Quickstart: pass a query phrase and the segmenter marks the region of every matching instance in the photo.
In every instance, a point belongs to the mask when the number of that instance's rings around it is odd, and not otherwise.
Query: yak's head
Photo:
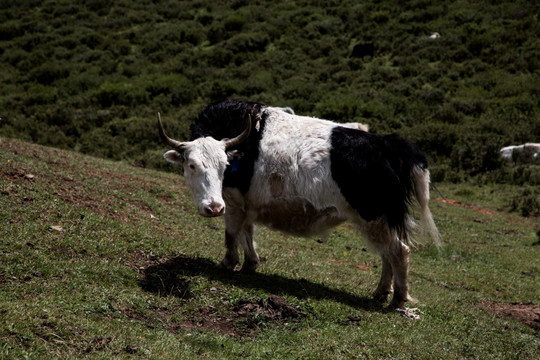
[[[251,118],[248,119],[247,128],[235,138],[218,140],[211,137],[202,137],[189,142],[181,142],[170,138],[165,134],[159,112],[158,115],[158,123],[160,136],[165,144],[174,149],[164,153],[164,158],[169,162],[183,166],[185,182],[191,192],[198,209],[199,214],[206,217],[213,217],[223,215],[225,211],[225,204],[222,195],[222,185],[226,167],[231,159],[236,155],[236,151],[227,151],[249,138],[251,127]]]

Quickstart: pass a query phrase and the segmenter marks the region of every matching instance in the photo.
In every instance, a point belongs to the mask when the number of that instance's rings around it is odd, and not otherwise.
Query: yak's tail
[[[441,242],[439,232],[435,224],[430,210],[428,206],[430,195],[429,189],[430,179],[430,174],[428,169],[415,166],[412,172],[414,190],[414,194],[421,208],[420,217],[420,234],[425,238],[429,236],[437,247],[441,247]]]

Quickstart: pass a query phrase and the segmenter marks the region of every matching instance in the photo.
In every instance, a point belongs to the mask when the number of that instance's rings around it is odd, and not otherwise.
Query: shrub
[[[58,126],[52,126],[44,129],[39,133],[39,137],[37,140],[38,143],[43,145],[52,146],[65,149],[71,147],[73,144],[73,138],[68,137]]]
[[[22,49],[11,49],[11,50],[3,54],[2,55],[2,59],[7,63],[13,66],[17,66],[18,64],[29,56],[29,53],[25,51]]]
[[[212,85],[208,94],[207,94],[211,102],[214,102],[224,100],[228,98],[237,91],[235,85],[231,82],[223,80],[216,80]]]
[[[502,136],[478,129],[470,129],[464,128],[460,133],[457,141],[450,156],[452,166],[472,176],[477,175],[483,172],[489,172],[497,169],[501,166],[502,162],[499,151],[503,145],[504,141]]]
[[[129,83],[120,82],[118,83],[106,82],[101,84],[95,93],[94,97],[99,104],[104,107],[109,107],[113,105],[121,105],[134,106],[148,103],[148,93],[142,88]]]
[[[334,17],[326,17],[322,19],[314,21],[308,24],[305,29],[308,34],[308,38],[320,37],[322,35],[336,33],[340,27],[341,21]]]
[[[269,37],[263,33],[243,33],[236,35],[230,39],[225,43],[225,48],[235,53],[247,52],[262,51],[264,50],[269,41]]]
[[[34,84],[29,87],[27,91],[25,96],[24,105],[29,106],[36,105],[40,105],[52,103],[57,100],[58,92],[56,88],[39,84]]]
[[[241,31],[245,24],[246,24],[247,20],[242,14],[237,13],[233,13],[222,20],[223,28],[227,31]]]
[[[436,122],[415,124],[413,127],[407,128],[402,131],[402,135],[416,143],[423,151],[434,156],[446,158],[452,153],[456,142],[459,136],[459,128],[452,124]]]
[[[147,76],[139,79],[137,83],[147,91],[152,98],[159,95],[165,95],[171,105],[176,106],[185,103],[191,102],[196,96],[196,90],[191,82],[183,76],[175,74],[154,74],[156,75]]]
[[[361,103],[360,99],[351,96],[347,97],[342,95],[336,95],[332,97],[325,98],[316,104],[315,111],[321,118],[342,122],[346,122],[360,115],[361,109],[360,110]]]
[[[265,91],[273,89],[275,85],[274,77],[272,73],[268,71],[254,71],[248,78],[242,91],[242,95],[249,97]]]
[[[118,160],[125,159],[124,153],[127,148],[127,139],[119,136],[113,136],[111,128],[96,128],[81,135],[78,144],[79,150],[84,153],[96,156]]]
[[[446,102],[435,110],[433,114],[433,118],[437,121],[441,121],[445,123],[453,124],[457,124],[463,120],[463,115],[459,113],[453,103],[448,103]]]
[[[294,76],[284,81],[281,90],[281,96],[285,102],[299,113],[307,113],[313,110],[315,104],[319,101],[322,96],[320,88],[316,87],[306,76],[299,74],[301,75]]]
[[[316,115],[326,119],[334,120],[340,122],[348,122],[356,120],[378,118],[384,118],[385,109],[384,106],[376,101],[369,101],[365,102],[360,96],[344,95],[333,95],[324,98],[316,104],[315,109]]]
[[[206,56],[208,60],[208,65],[218,68],[224,67],[228,65],[232,59],[234,55],[232,51],[223,47],[219,46],[214,46],[211,50],[207,50]]]
[[[519,212],[523,216],[540,216],[540,191],[536,188],[526,187],[525,189],[521,190],[520,194],[516,195],[510,201],[509,205],[510,211]]]
[[[224,29],[223,25],[220,23],[214,23],[208,28],[207,37],[208,41],[212,44],[216,44],[220,42],[226,38],[227,34]]]
[[[445,95],[443,91],[426,84],[420,91],[418,95],[420,100],[426,104],[432,106],[439,105],[443,103]]]
[[[69,67],[65,64],[46,63],[31,71],[29,75],[30,79],[44,85],[48,85],[59,79],[69,76]]]
[[[95,31],[93,31],[86,34],[81,37],[80,42],[85,45],[92,49],[96,48],[101,45],[104,41],[104,36],[99,33]]]
[[[83,145],[97,154],[139,154],[135,143],[118,143],[126,149],[106,147],[100,151],[98,135],[113,136],[106,131],[126,128],[118,127],[121,120],[130,119],[128,123],[146,128],[145,123],[132,119],[159,109],[168,114],[188,108],[196,114],[205,103],[240,96],[274,105],[292,106],[298,114],[314,115],[342,121],[361,121],[369,123],[373,132],[392,132],[398,130],[419,143],[437,163],[437,178],[456,181],[472,175],[503,182],[525,183],[535,178],[535,164],[497,165],[498,146],[537,141],[536,134],[540,133],[540,82],[538,78],[540,40],[530,35],[536,30],[539,5],[534,2],[514,4],[499,2],[436,4],[433,0],[357,2],[351,1],[279,2],[235,0],[231,2],[189,1],[184,2],[160,1],[141,2],[92,0],[82,2],[25,0],[5,2],[0,15],[0,105],[3,119],[17,119],[17,123],[4,124],[2,130],[28,140],[74,145],[84,133]],[[372,43],[377,47],[373,58],[358,59],[349,57],[353,45],[361,42]],[[48,127],[60,130],[70,141],[40,135]],[[430,31],[440,31],[441,38],[434,40],[428,38]],[[61,106],[72,115],[56,111]],[[115,119],[115,129],[111,128],[111,119]],[[95,129],[105,127],[103,134]]]
[[[17,19],[18,20],[12,20],[4,21],[0,22],[0,41],[7,41],[23,35],[25,31],[21,21]]]

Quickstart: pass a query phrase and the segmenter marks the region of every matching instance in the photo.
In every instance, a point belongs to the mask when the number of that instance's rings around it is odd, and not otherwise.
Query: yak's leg
[[[243,211],[228,207],[225,214],[225,240],[226,254],[222,261],[218,264],[218,268],[228,270],[233,270],[239,262],[238,245],[243,222],[245,221],[245,215]]]
[[[259,257],[255,249],[255,245],[253,241],[253,224],[249,223],[244,224],[242,231],[240,235],[240,240],[243,247],[244,253],[244,262],[241,270],[249,272],[256,270],[259,264]]]
[[[233,270],[239,262],[238,248],[238,244],[237,239],[233,234],[230,234],[226,229],[225,236],[225,240],[226,252],[225,256],[221,262],[216,266],[220,269],[229,270]]]
[[[225,216],[225,222],[226,228],[225,237],[226,253],[224,258],[218,266],[221,269],[233,270],[239,262],[238,244],[241,244],[245,255],[245,260],[241,270],[245,271],[247,270],[251,271],[255,270],[259,262],[259,259],[254,247],[253,240],[253,224],[247,222],[245,213],[241,208],[228,207]]]
[[[394,276],[394,295],[389,307],[399,309],[403,308],[406,301],[412,300],[408,292],[409,287],[408,282],[408,273],[409,257],[410,251],[408,246],[404,244],[396,237],[395,240],[390,247],[390,258],[392,269]]]
[[[373,292],[373,297],[380,302],[384,302],[392,291],[393,272],[391,264],[389,260],[385,257],[381,257],[382,259],[382,268],[381,277],[378,285],[374,293]]]
[[[380,254],[382,261],[382,271],[379,283],[374,293],[374,298],[383,300],[392,290],[392,279],[394,294],[390,307],[395,308],[402,308],[405,302],[411,299],[408,294],[408,266],[409,248],[399,240],[394,231],[389,229],[387,222],[383,218],[366,224],[364,231],[370,247]]]

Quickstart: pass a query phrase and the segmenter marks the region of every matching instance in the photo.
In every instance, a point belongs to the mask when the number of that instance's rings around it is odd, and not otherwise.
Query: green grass
[[[377,256],[364,250],[365,245],[348,224],[335,229],[324,242],[290,237],[260,227],[255,231],[261,257],[266,259],[256,274],[222,274],[213,268],[224,254],[224,225],[222,219],[205,219],[198,216],[180,175],[142,169],[119,162],[113,162],[3,138],[0,142],[0,359],[82,358],[215,359],[263,359],[436,358],[531,359],[540,357],[539,331],[515,320],[492,314],[481,304],[539,304],[540,246],[532,246],[537,240],[537,218],[525,218],[504,209],[510,197],[521,189],[517,187],[436,184],[444,197],[461,202],[462,206],[432,200],[431,207],[445,244],[440,251],[428,244],[412,253],[410,272],[411,294],[418,299],[423,319],[414,322],[386,309],[369,298],[379,278],[380,262]],[[267,312],[239,312],[241,302],[264,303],[272,294],[282,297],[294,308],[306,316],[272,318]],[[492,212],[488,216],[464,204]]]

